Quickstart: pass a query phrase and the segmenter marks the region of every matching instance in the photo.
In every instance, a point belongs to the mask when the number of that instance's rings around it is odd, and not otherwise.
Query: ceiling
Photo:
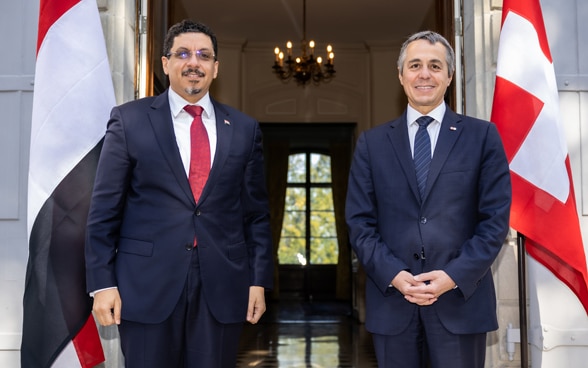
[[[388,42],[401,43],[409,34],[422,29],[434,22],[435,4],[438,0],[306,0],[306,31],[308,40],[314,39],[318,43],[332,43],[336,50],[337,45],[369,42],[384,43]],[[188,0],[170,0],[172,18],[179,20],[186,17],[203,22],[212,28],[220,42],[227,41],[238,41],[272,43],[282,47],[288,39],[296,43],[303,38],[303,0],[210,0],[206,1]]]

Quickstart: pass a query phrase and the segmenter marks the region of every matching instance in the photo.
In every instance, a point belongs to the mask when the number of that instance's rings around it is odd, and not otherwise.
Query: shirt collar
[[[178,94],[170,87],[168,90],[168,96],[170,108],[172,114],[176,119],[181,112],[182,112],[184,107],[190,103],[183,98]],[[204,111],[203,116],[209,119],[212,115],[213,109],[212,101],[208,92],[195,104],[202,107]]]
[[[446,110],[446,103],[442,103],[426,115],[431,117],[440,123],[441,123],[445,114]],[[410,125],[415,123],[418,118],[423,115],[408,104],[407,111],[407,124]]]

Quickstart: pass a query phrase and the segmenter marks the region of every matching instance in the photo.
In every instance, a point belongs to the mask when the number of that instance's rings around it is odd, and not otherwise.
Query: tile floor
[[[268,303],[268,310],[258,325],[246,325],[241,340],[237,368],[271,368],[275,367],[302,368],[375,368],[377,364],[373,351],[371,337],[357,320],[351,317],[351,307],[345,303],[331,302],[302,302],[295,300]]]

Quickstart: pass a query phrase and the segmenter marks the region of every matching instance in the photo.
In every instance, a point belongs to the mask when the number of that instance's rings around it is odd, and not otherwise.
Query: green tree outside
[[[288,186],[286,194],[283,225],[279,244],[278,255],[280,264],[309,264],[336,264],[338,260],[338,242],[337,242],[331,182],[331,171],[330,156],[316,153],[297,153],[289,156],[288,179]],[[307,236],[310,240],[310,255],[306,254],[306,242]],[[309,228],[307,229],[307,213],[310,214]],[[307,157],[311,160],[307,166]],[[310,207],[307,212],[307,202]]]

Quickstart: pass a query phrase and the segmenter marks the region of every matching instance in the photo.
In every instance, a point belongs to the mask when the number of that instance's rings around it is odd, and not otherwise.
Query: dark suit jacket
[[[366,327],[371,332],[394,335],[403,331],[410,321],[417,306],[406,301],[400,292],[388,285],[401,270],[407,270],[414,275],[433,270],[444,270],[460,287],[444,294],[429,308],[435,308],[442,323],[452,333],[461,334],[486,332],[497,328],[495,292],[490,268],[498,253],[508,232],[511,193],[508,163],[496,128],[492,123],[456,114],[447,107],[430,167],[425,198],[420,200],[409,142],[406,115],[363,133],[358,140],[351,168],[346,207],[346,219],[349,227],[351,243],[368,277],[366,289]],[[425,251],[425,261],[421,257],[422,247]]]
[[[263,168],[261,134],[258,123],[252,118],[232,108],[213,101],[216,117],[217,139],[216,153],[208,181],[196,206],[177,146],[167,92],[159,96],[141,99],[113,108],[98,166],[87,229],[86,258],[88,292],[117,285],[122,299],[122,319],[145,323],[158,323],[167,318],[178,301],[186,280],[195,234],[197,238],[201,276],[205,298],[215,318],[224,324],[245,321],[250,285],[272,288],[273,273],[269,213]]]

